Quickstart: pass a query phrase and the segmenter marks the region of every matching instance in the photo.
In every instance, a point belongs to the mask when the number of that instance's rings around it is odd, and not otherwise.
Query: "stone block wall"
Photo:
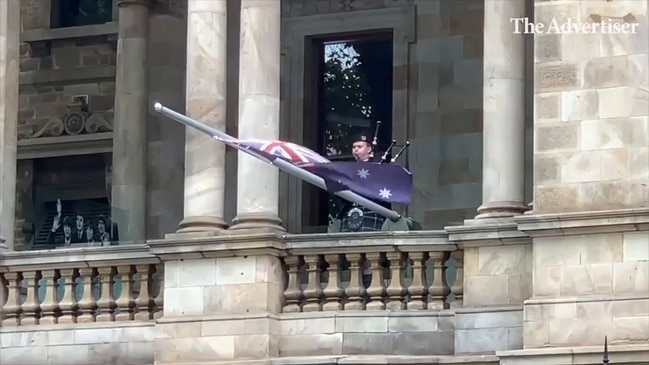
[[[523,301],[529,298],[531,289],[530,284],[532,280],[532,245],[526,245],[522,245],[473,247],[464,249],[464,285],[465,291],[464,298],[464,307],[480,307],[510,305],[521,305]]]
[[[415,2],[417,9],[417,40],[412,46],[411,68],[416,76],[413,81],[409,126],[411,139],[410,168],[414,177],[414,194],[409,213],[427,228],[434,229],[475,216],[475,210],[481,202],[482,180],[482,104],[483,4],[482,0],[470,1],[436,1],[423,0]]]
[[[161,332],[168,334],[155,340],[156,363],[166,364],[181,361],[195,362],[255,358],[278,355],[277,341],[272,330],[275,321],[273,316],[281,312],[281,301],[283,290],[283,278],[281,265],[277,257],[263,255],[219,258],[165,261],[165,269],[164,314],[158,325]]]
[[[454,336],[455,320],[452,312],[423,312],[419,313],[409,312],[339,312],[330,312],[283,314],[278,324],[279,357],[298,356],[373,355],[379,354],[412,356],[431,355],[452,355],[454,351]]]
[[[41,29],[48,28],[50,24],[50,0],[20,0],[21,12],[21,22],[23,31],[33,29]]]
[[[105,36],[59,40],[29,42],[21,45],[20,77],[21,81],[19,105],[19,139],[27,138],[42,129],[51,118],[61,118],[70,111],[66,108],[72,101],[74,95],[88,95],[88,110],[90,114],[112,112],[114,102],[114,67],[116,63],[115,44]],[[112,120],[111,116],[105,118]]]
[[[154,364],[154,340],[157,336],[153,321],[127,324],[107,324],[93,323],[89,326],[83,325],[69,325],[61,324],[48,326],[44,325],[21,328],[17,332],[14,327],[10,330],[0,330],[0,363],[4,365],[49,364],[86,364],[90,365],[117,364]]]
[[[615,23],[638,23],[637,32],[632,34],[575,33],[559,34],[543,34],[535,36],[535,179],[535,212],[545,213],[649,207],[649,95],[647,91],[649,77],[647,3],[643,1],[605,1],[591,0],[552,2],[536,0],[535,5],[536,22],[549,25],[554,16],[560,24],[570,18],[575,22],[611,21]]]
[[[525,348],[554,346],[583,346],[600,344],[605,334],[612,343],[646,342],[649,337],[649,231],[610,233],[542,238],[534,238],[534,275],[532,299],[525,305]]]

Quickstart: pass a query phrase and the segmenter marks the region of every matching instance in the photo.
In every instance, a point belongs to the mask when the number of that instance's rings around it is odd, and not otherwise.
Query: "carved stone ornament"
[[[61,118],[55,117],[50,118],[40,129],[31,134],[25,136],[25,138],[30,139],[45,137],[58,137],[63,135],[74,136],[82,134],[93,134],[113,131],[113,126],[112,121],[108,121],[103,113],[92,114],[79,109],[72,105],[68,108],[70,112]]]

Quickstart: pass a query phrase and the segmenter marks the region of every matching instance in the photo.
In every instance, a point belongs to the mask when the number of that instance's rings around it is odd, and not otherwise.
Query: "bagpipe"
[[[410,146],[410,143],[407,139],[398,152],[389,159],[393,148],[396,146],[397,142],[394,138],[391,142],[382,155],[381,160],[377,163],[382,164],[388,163],[389,164],[395,163],[399,158]],[[375,151],[377,151],[378,145],[378,138],[380,127],[382,123],[381,121],[377,121],[375,126],[374,135],[371,143],[372,145],[372,150],[370,154],[370,162],[375,158]]]

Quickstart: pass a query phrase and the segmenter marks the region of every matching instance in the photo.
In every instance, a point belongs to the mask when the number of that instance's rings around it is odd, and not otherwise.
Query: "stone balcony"
[[[446,230],[388,233],[283,235],[263,233],[200,237],[176,236],[140,245],[4,253],[0,258],[1,299],[0,362],[4,365],[33,364],[297,364],[556,364],[601,364],[604,335],[609,335],[612,363],[639,364],[649,357],[649,328],[645,329],[642,316],[649,316],[649,288],[639,288],[647,261],[637,241],[646,234],[642,226],[626,224],[621,216],[606,226],[635,231],[636,239],[632,258],[600,254],[599,261],[624,259],[637,269],[634,293],[597,293],[597,301],[608,301],[617,310],[604,327],[595,318],[583,319],[583,312],[564,319],[574,326],[585,323],[593,334],[583,338],[583,346],[571,333],[551,338],[548,345],[537,344],[537,327],[556,322],[566,301],[579,308],[586,301],[596,299],[561,294],[550,298],[533,293],[545,277],[531,275],[548,244],[547,232],[539,243],[529,228],[535,218],[523,217],[522,221],[453,227]],[[577,245],[566,238],[557,251]],[[591,226],[592,236],[601,233]],[[552,220],[544,216],[545,227]]]

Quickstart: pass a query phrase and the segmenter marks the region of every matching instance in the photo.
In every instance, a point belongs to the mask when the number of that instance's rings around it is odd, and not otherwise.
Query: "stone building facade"
[[[612,364],[643,364],[649,357],[649,11],[646,1],[626,0],[79,0],[0,0],[0,290],[0,363],[5,364],[448,364],[601,364],[605,335]],[[422,223],[422,231],[349,234],[326,232],[332,203],[306,184],[155,113],[155,101],[237,137],[289,140],[344,159],[346,133],[382,122],[382,143],[410,141],[410,149],[400,162],[414,174],[413,203],[392,207]],[[108,216],[112,245],[62,247],[50,239],[58,218],[81,215],[88,224]],[[633,25],[634,32],[515,32],[514,17],[550,28],[552,23]]]

